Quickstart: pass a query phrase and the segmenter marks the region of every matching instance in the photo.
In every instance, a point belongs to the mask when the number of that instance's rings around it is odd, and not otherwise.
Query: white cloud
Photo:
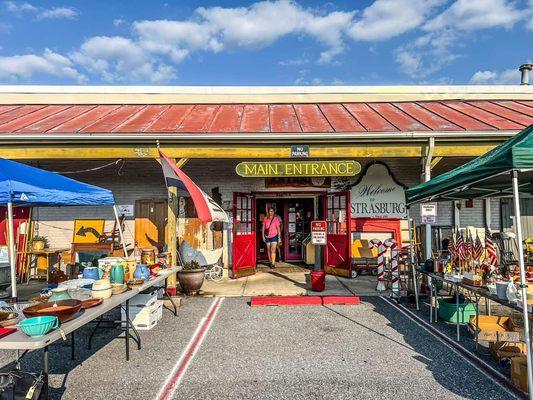
[[[64,56],[46,48],[42,55],[31,54],[10,56],[0,56],[0,78],[9,81],[28,80],[38,75],[48,75],[63,78],[65,77],[81,83],[86,79],[85,76],[77,71],[71,60]]]
[[[439,15],[425,24],[424,29],[428,31],[437,31],[450,28],[465,31],[471,31],[496,27],[511,27],[514,23],[523,18],[523,14],[515,7],[515,4],[506,0],[456,0],[449,8]]]
[[[526,13],[527,13],[526,22],[526,28],[530,30],[533,30],[533,0],[529,0],[528,3],[528,7]]]
[[[478,71],[474,73],[470,80],[470,84],[508,84],[515,85],[520,83],[520,71],[516,68],[514,69],[509,69],[501,71],[492,71],[488,70],[482,71]]]
[[[447,0],[377,0],[362,12],[362,16],[349,28],[349,35],[353,38],[357,40],[375,41],[386,40],[412,30],[423,24],[432,11]]]
[[[4,3],[7,10],[14,13],[34,12],[38,11],[37,7],[34,6],[26,2],[5,1]]]
[[[176,77],[174,67],[165,64],[153,57],[140,46],[131,40],[120,36],[113,37],[103,36],[99,36],[90,38],[84,42],[78,51],[71,54],[72,60],[91,73],[99,75],[105,81],[112,82],[116,81],[123,82],[145,82],[147,81],[155,83],[166,82]]]
[[[401,71],[413,78],[424,78],[448,65],[462,55],[459,51],[463,41],[473,38],[475,31],[493,28],[509,28],[524,17],[523,11],[519,10],[514,2],[503,0],[456,0],[445,10],[422,25],[421,28],[425,33],[414,40],[397,48],[395,52],[395,60],[399,66]]]
[[[79,15],[78,11],[71,7],[58,7],[48,8],[38,7],[26,2],[5,1],[4,4],[7,10],[11,12],[16,14],[21,15],[26,13],[35,15],[35,18],[39,20],[50,19],[77,19]]]
[[[72,8],[66,7],[59,7],[57,8],[45,9],[38,13],[37,18],[40,19],[77,19],[79,15],[78,11]]]
[[[119,18],[113,20],[113,25],[116,27],[120,26],[126,23],[127,22],[123,19]]]

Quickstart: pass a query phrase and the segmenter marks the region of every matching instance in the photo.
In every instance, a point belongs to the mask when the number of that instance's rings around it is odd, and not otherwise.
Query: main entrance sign
[[[242,177],[304,177],[327,176],[356,176],[361,170],[361,166],[358,162],[349,160],[343,160],[339,161],[304,161],[282,162],[241,162],[236,167],[236,173]]]
[[[350,189],[351,209],[351,216],[357,218],[405,218],[406,214],[405,191],[404,187],[396,182],[390,173],[386,165],[379,163],[369,165],[361,180],[354,186]]]

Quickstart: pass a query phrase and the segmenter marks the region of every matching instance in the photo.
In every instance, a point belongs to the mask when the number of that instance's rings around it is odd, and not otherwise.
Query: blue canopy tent
[[[0,158],[0,204],[7,204],[9,227],[8,231],[9,255],[11,277],[12,297],[17,298],[16,281],[16,261],[13,225],[13,206],[37,206],[46,207],[69,206],[113,206],[125,255],[128,256],[121,226],[119,220],[114,197],[112,192],[106,189],[80,182],[53,172],[44,170],[13,161]]]

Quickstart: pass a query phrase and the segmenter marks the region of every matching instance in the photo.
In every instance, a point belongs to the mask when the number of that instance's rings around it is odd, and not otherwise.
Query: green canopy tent
[[[498,197],[514,197],[515,223],[518,244],[520,275],[524,320],[524,325],[527,349],[527,359],[529,398],[533,400],[533,371],[527,299],[523,247],[523,238],[521,226],[520,194],[533,195],[533,124],[502,144],[485,154],[455,169],[412,188],[406,191],[406,202],[408,206],[416,203],[464,199]]]

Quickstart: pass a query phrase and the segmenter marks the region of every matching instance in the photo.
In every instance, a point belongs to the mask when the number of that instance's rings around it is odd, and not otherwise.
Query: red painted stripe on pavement
[[[161,400],[167,400],[171,399],[180,383],[190,363],[194,357],[213,321],[222,302],[223,298],[216,298],[208,311],[206,316],[200,322],[187,347],[170,374],[162,388],[156,399]]]
[[[334,304],[339,305],[346,304],[355,305],[360,304],[360,298],[357,296],[262,296],[258,297],[252,297],[250,304],[252,307],[265,306],[320,306],[324,304]]]
[[[407,308],[391,299],[381,296],[380,298],[401,312],[406,316],[444,344],[457,354],[462,357],[491,380],[492,378],[498,385],[511,394],[525,400],[528,396],[522,391],[511,383],[507,377],[495,369],[484,361],[444,334],[421,318],[416,314]]]

